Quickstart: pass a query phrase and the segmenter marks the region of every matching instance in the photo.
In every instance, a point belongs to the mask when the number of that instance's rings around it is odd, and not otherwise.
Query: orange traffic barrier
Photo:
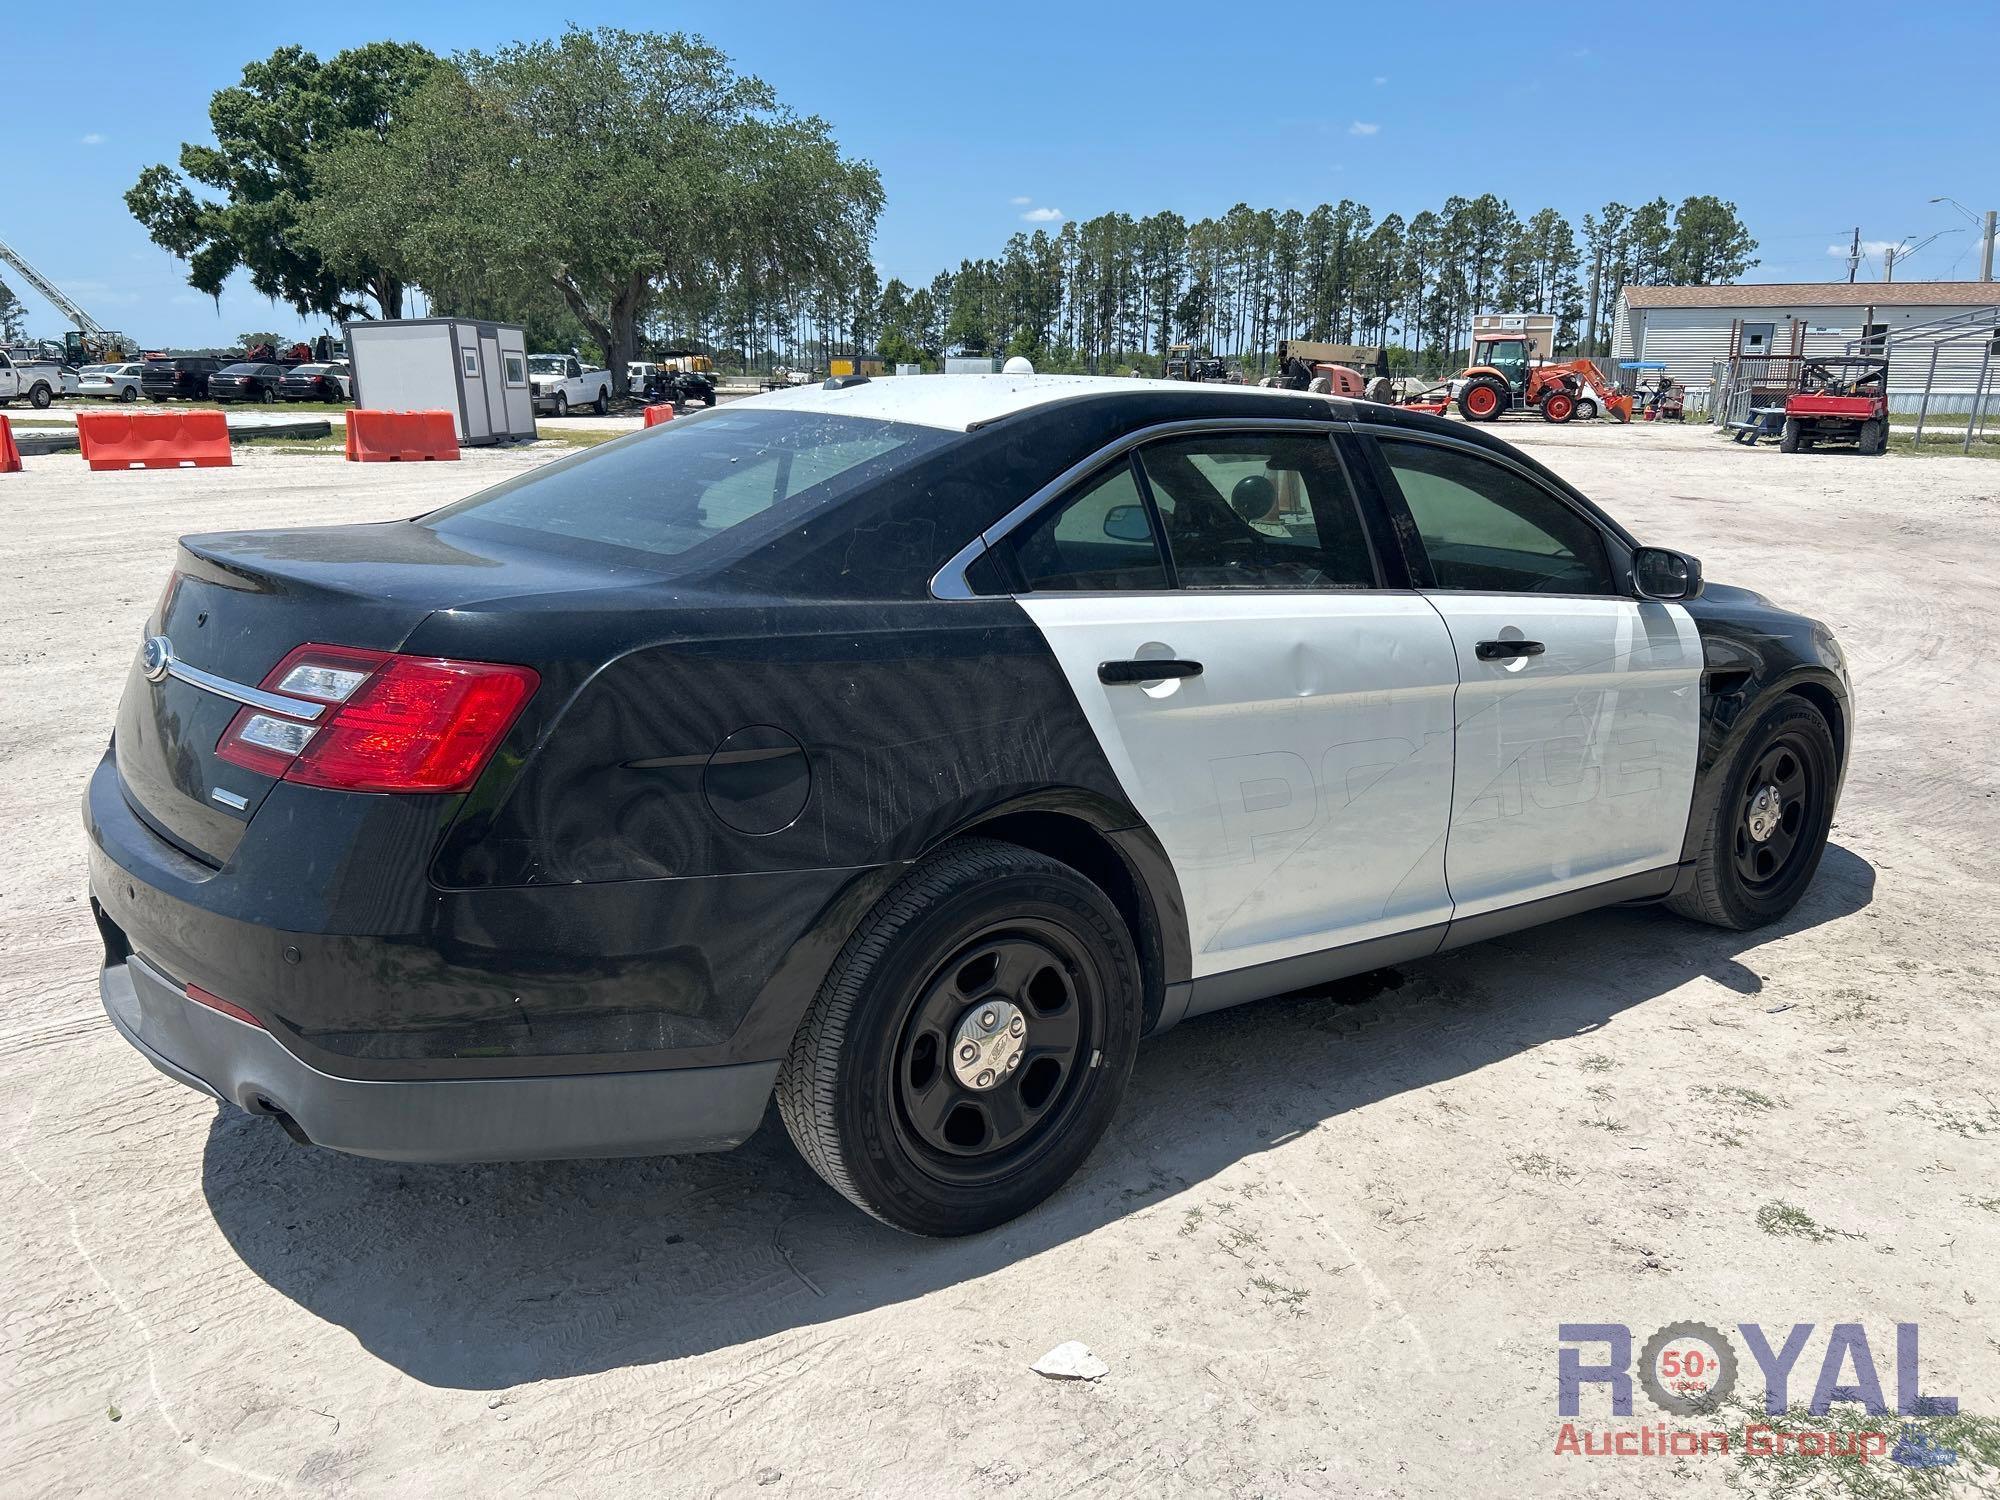
[[[218,411],[129,412],[78,412],[76,422],[81,454],[92,470],[116,470],[230,466],[233,462],[225,417]]]
[[[409,412],[355,409],[347,413],[345,455],[348,461],[365,462],[434,460],[459,460],[460,454],[452,413],[441,410]]]
[[[673,420],[675,413],[674,407],[669,403],[647,405],[644,409],[644,425],[649,428]]]
[[[12,435],[9,420],[4,414],[0,414],[0,473],[21,472],[23,468],[21,457]]]

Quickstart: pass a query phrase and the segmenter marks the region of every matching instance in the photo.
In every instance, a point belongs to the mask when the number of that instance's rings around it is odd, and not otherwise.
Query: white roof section
[[[817,384],[752,396],[735,405],[774,409],[811,410],[960,431],[1031,408],[1079,396],[1152,392],[1183,387],[1152,379],[1076,375],[930,374],[872,377],[865,383],[830,392]],[[1258,396],[1277,404],[1300,401],[1304,393],[1252,387],[1212,386],[1204,388]]]

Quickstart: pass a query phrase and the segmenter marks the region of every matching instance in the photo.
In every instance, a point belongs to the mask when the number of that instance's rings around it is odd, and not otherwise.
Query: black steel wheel
[[[1043,855],[995,840],[954,842],[921,863],[881,899],[844,946],[792,1043],[776,1083],[780,1115],[803,1156],[830,1185],[868,1213],[898,1228],[925,1235],[966,1235],[1006,1222],[1052,1194],[1077,1170],[1107,1126],[1123,1093],[1137,1047],[1143,990],[1134,944],[1114,901],[1079,872]]]
[[[1082,1063],[1102,1036],[1104,1001],[1101,980],[1077,938],[1058,924],[1032,921],[1000,921],[958,949],[931,975],[905,1023],[898,1049],[895,1082],[897,1125],[910,1149],[941,1177],[960,1182],[985,1182],[1011,1171],[1022,1155],[1059,1127],[1063,1113],[1081,1099]]]
[[[1740,930],[1771,923],[1790,911],[1811,881],[1823,855],[1839,780],[1839,758],[1827,719],[1808,701],[1789,694],[1778,697],[1758,715],[1733,756],[1721,792],[1706,812],[1701,845],[1688,884],[1668,901],[1682,915]]]

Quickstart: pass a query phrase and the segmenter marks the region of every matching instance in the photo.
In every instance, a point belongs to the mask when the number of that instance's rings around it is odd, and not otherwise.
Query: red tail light
[[[540,681],[536,672],[523,666],[416,657],[356,648],[310,644],[292,651],[259,685],[265,690],[325,706],[317,720],[249,706],[238,712],[216,747],[219,758],[260,774],[321,787],[374,792],[459,792],[470,788]]]
[[[253,1013],[241,1006],[217,996],[200,987],[190,983],[184,986],[185,997],[195,1003],[260,1029],[266,1029]]]

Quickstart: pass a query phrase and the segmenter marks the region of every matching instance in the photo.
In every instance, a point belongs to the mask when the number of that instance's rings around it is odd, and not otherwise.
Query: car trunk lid
[[[276,781],[220,759],[215,748],[241,707],[287,654],[306,642],[396,651],[422,621],[439,609],[517,595],[604,587],[604,571],[527,551],[443,537],[423,526],[399,523],[183,538],[173,581],[145,635],[168,644],[137,652],[129,671],[113,744],[127,800],[156,831],[193,856],[217,867],[224,865]],[[175,666],[160,670],[168,653]]]

